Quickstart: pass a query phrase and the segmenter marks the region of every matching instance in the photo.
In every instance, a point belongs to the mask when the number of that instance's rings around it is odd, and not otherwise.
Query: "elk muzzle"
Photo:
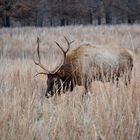
[[[48,98],[54,95],[55,94],[60,94],[61,89],[62,87],[62,83],[61,79],[55,78],[51,79],[48,79],[47,84],[47,88],[45,96]]]

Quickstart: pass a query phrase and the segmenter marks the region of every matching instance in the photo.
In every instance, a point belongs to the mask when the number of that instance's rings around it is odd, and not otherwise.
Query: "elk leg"
[[[84,98],[86,94],[90,96],[90,95],[92,92],[92,80],[89,81],[88,79],[88,82],[85,82],[85,87],[84,85],[85,90],[83,94],[82,95],[82,101],[84,101]]]
[[[133,73],[129,72],[128,75],[125,76],[125,85],[128,86],[131,84],[131,80],[132,74]]]
[[[86,94],[90,92],[91,94],[92,90],[92,79],[86,79],[85,82],[85,86],[84,84],[85,90],[84,94]]]
[[[112,81],[113,85],[114,83],[117,88],[119,85],[119,76],[113,76]]]

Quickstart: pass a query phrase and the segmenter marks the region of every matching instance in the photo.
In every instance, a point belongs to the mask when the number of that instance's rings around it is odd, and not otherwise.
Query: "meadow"
[[[139,140],[140,138],[140,25],[135,25],[131,26],[125,25],[118,25],[114,26],[76,26],[49,28],[44,28],[26,27],[24,28],[0,29],[0,140]],[[130,49],[134,54],[134,66],[132,74],[131,85],[127,87],[124,85],[123,80],[119,82],[119,86],[117,87],[111,83],[103,83],[95,80],[92,84],[92,93],[85,95],[83,100],[83,87],[77,86],[73,92],[62,93],[61,96],[56,95],[48,99],[45,96],[47,86],[46,81],[48,76],[40,75],[35,77],[36,72],[41,70],[33,63],[33,57],[37,59],[36,51],[37,43],[36,41],[38,36],[41,40],[40,45],[40,50],[42,62],[48,69],[52,69],[60,62],[61,52],[55,44],[54,41],[58,42],[66,49],[66,43],[63,36],[66,36],[70,41],[74,40],[74,42],[71,46],[71,50],[77,47],[84,42],[90,42],[91,44],[108,45],[118,45]]]

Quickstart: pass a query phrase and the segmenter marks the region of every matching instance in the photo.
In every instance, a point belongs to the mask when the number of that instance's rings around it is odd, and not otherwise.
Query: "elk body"
[[[126,80],[124,84],[129,84],[131,76],[131,74],[133,66],[133,56],[131,51],[117,46],[115,47],[99,46],[95,46],[88,44],[84,44],[80,46],[74,50],[70,52],[68,52],[70,47],[71,42],[70,42],[65,38],[67,42],[68,46],[68,48],[65,52],[63,49],[57,42],[55,42],[60,49],[63,53],[63,59],[61,60],[61,64],[60,64],[52,71],[48,71],[41,63],[39,51],[39,38],[38,40],[38,44],[37,51],[39,59],[39,61],[34,63],[40,66],[45,72],[36,74],[44,74],[48,75],[46,97],[50,97],[56,93],[60,93],[61,89],[64,92],[70,90],[68,91],[72,91],[76,85],[83,86],[85,87],[86,92],[91,89],[91,84],[93,80],[96,80],[104,82],[113,82],[118,81],[120,77],[124,76]]]

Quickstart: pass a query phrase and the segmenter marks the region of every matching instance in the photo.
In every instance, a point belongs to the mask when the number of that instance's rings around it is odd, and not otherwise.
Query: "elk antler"
[[[37,50],[38,58],[38,62],[37,62],[33,59],[35,64],[39,66],[44,70],[45,70],[45,73],[39,73],[36,75],[42,74],[46,74],[47,75],[51,73],[45,68],[45,65],[44,67],[42,63],[41,65],[41,60],[39,48],[39,43],[40,41],[38,36],[37,41],[37,45],[38,43]]]
[[[64,36],[65,41],[66,40],[68,47],[66,53],[69,51],[70,47],[70,46],[74,41],[69,42],[67,38]]]
[[[70,48],[70,46],[74,41],[69,42],[67,38],[64,36],[65,41],[66,40],[68,47],[66,51],[64,51],[62,47],[61,48],[60,44],[55,41],[55,42],[59,48],[60,48],[66,58],[66,55]]]
[[[45,72],[36,72],[38,73],[33,76],[35,77],[39,75],[47,75],[47,73]]]
[[[70,46],[74,41],[69,42],[67,38],[64,36],[65,41],[66,40],[68,47],[66,51],[64,51],[64,50],[60,45],[59,43],[55,41],[56,44],[60,49],[63,53],[64,56],[60,64],[61,65],[59,65],[55,68],[56,69],[50,72],[53,73],[54,73],[59,70],[62,65],[64,64],[66,57],[66,55],[70,48]]]

